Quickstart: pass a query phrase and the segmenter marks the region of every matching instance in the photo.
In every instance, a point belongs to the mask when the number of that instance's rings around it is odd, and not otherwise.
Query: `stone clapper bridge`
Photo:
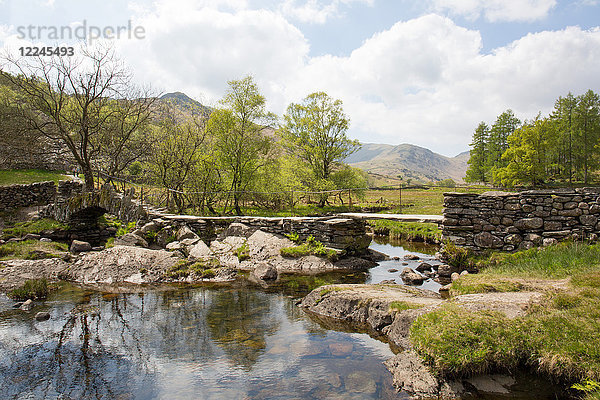
[[[300,239],[304,240],[311,235],[327,247],[358,255],[364,253],[370,244],[371,238],[366,233],[365,219],[383,219],[408,222],[436,223],[441,224],[444,217],[433,215],[377,214],[359,213],[343,213],[331,216],[315,217],[266,217],[244,216],[208,217],[188,215],[176,215],[146,205],[134,198],[135,192],[133,188],[119,194],[109,185],[105,185],[97,192],[83,192],[83,187],[74,187],[71,182],[68,191],[61,191],[61,182],[54,202],[41,211],[41,216],[50,217],[65,223],[82,228],[95,225],[98,217],[106,213],[113,214],[122,221],[143,223],[159,219],[176,228],[186,225],[201,238],[208,241],[213,240],[223,233],[232,222],[243,223],[251,228],[282,235],[293,233],[298,234]]]

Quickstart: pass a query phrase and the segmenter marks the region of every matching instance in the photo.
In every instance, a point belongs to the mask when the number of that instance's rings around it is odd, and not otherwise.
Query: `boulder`
[[[88,252],[92,250],[92,247],[90,243],[82,241],[77,240],[73,240],[70,247],[70,252],[75,253]]]
[[[175,232],[173,227],[171,226],[166,226],[158,232],[156,237],[155,242],[159,247],[165,248],[167,244],[171,241],[175,241],[172,239],[175,238]]]
[[[280,257],[280,248],[289,247],[296,245],[290,240],[281,236],[257,230],[248,238],[247,243],[249,250],[249,255],[252,260],[260,261],[272,259],[274,257]]]
[[[172,251],[181,250],[184,248],[181,242],[177,241],[176,241],[168,244],[167,243],[166,250]]]
[[[410,285],[421,285],[424,281],[426,278],[423,276],[415,272],[415,271],[408,267],[404,268],[400,275],[404,283]]]
[[[191,260],[207,260],[213,257],[214,255],[213,251],[200,239],[198,242],[189,248],[189,252],[188,257]]]
[[[430,271],[432,270],[432,266],[429,264],[425,262],[421,262],[416,268],[417,271],[422,272]]]
[[[128,233],[124,235],[115,239],[115,245],[124,246],[140,247],[144,247],[144,248],[148,247],[148,242],[143,238],[133,233]]]
[[[23,238],[23,240],[40,240],[41,238],[42,237],[38,234],[28,233]]]
[[[252,272],[253,276],[262,281],[269,281],[276,280],[278,276],[278,273],[276,268],[270,264],[265,262],[263,262],[258,264]]]
[[[439,276],[442,277],[451,277],[452,273],[458,272],[458,268],[445,264],[443,264],[439,266],[437,271]]]
[[[144,271],[142,282],[154,282],[159,280],[167,270],[182,260],[174,253],[163,250],[154,250],[138,247],[116,245],[117,246],[98,252],[87,253],[62,273],[62,278],[86,284],[97,284],[102,283],[110,284],[128,281],[136,281],[130,278],[139,275],[141,270]]]
[[[184,239],[180,242],[183,246],[187,247],[192,246],[199,242],[201,240],[198,238],[190,238],[188,239]]]
[[[443,398],[447,399],[459,397],[465,390],[463,386],[458,382],[452,382],[440,381],[434,376],[416,353],[412,349],[398,354],[384,363],[393,375],[394,386],[399,390],[403,390],[412,394],[417,398]]]
[[[420,258],[419,256],[412,254],[408,254],[404,256],[404,260],[419,260]]]
[[[50,314],[47,312],[38,312],[37,314],[36,312],[35,319],[38,321],[45,321],[49,319],[50,319]]]
[[[177,241],[181,241],[187,239],[200,239],[198,235],[191,230],[187,225],[184,225],[178,230],[176,235]]]
[[[160,228],[160,227],[156,222],[152,221],[148,223],[147,223],[139,229],[145,235],[151,232],[157,232]]]
[[[241,223],[234,222],[229,225],[226,231],[226,236],[232,236],[248,238],[256,231],[256,228],[253,228]]]

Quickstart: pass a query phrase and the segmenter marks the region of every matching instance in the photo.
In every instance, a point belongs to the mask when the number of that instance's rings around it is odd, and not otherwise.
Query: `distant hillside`
[[[174,92],[162,95],[159,100],[164,101],[169,101],[173,103],[180,109],[191,113],[195,115],[203,114],[204,115],[209,115],[212,111],[212,109],[203,105],[199,102],[189,97],[185,94],[181,92]]]
[[[362,169],[370,173],[395,177],[401,175],[404,181],[408,179],[421,182],[438,181],[445,179],[452,179],[458,183],[464,182],[469,152],[464,152],[453,158],[443,156],[425,148],[409,144],[393,145],[364,143],[360,150],[348,157],[345,161],[354,167]]]

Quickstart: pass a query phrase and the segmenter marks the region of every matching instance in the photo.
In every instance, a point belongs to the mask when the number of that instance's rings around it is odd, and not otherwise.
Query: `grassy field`
[[[500,313],[487,311],[474,312],[465,310],[451,303],[432,313],[420,317],[411,328],[411,338],[418,352],[438,373],[448,376],[468,376],[476,373],[500,370],[509,371],[519,367],[528,367],[568,384],[583,382],[582,387],[600,381],[600,245],[590,245],[579,243],[565,243],[542,249],[533,249],[514,254],[493,257],[489,264],[480,274],[463,276],[452,284],[452,294],[534,290],[546,293],[542,301],[529,307],[526,315],[512,320]],[[588,398],[596,398],[600,393],[591,389]]]
[[[39,182],[52,181],[57,182],[60,180],[67,180],[72,178],[67,176],[62,172],[55,171],[33,170],[0,170],[0,185],[27,184]]]

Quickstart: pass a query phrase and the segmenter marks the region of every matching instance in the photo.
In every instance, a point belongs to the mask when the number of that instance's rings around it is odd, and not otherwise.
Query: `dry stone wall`
[[[600,228],[600,188],[582,188],[581,189],[524,191],[519,193],[489,192],[482,194],[444,193],[444,204],[443,238],[457,245],[479,251],[490,249],[512,251],[550,244],[569,239],[597,241]]]
[[[59,198],[67,198],[76,193],[80,193],[82,187],[81,183],[74,181],[60,181],[58,186],[53,182],[49,181],[24,185],[18,185],[0,186],[0,210],[5,210],[23,207],[38,206],[47,205],[54,202]]]

